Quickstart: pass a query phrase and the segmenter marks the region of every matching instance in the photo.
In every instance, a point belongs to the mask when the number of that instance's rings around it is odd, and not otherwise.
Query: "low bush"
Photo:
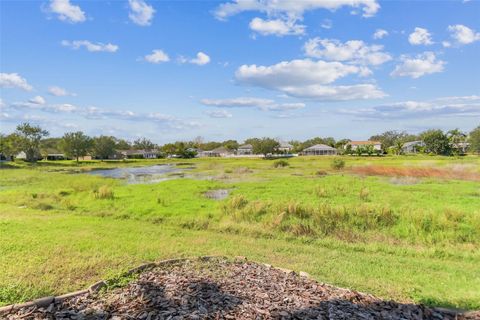
[[[288,167],[289,166],[289,162],[285,160],[277,160],[273,163],[273,167],[276,168]]]
[[[331,165],[332,169],[339,170],[343,169],[345,166],[345,161],[342,159],[338,158],[334,158],[331,163]]]
[[[114,193],[112,189],[108,186],[106,185],[104,185],[93,191],[95,199],[113,199],[114,197]]]

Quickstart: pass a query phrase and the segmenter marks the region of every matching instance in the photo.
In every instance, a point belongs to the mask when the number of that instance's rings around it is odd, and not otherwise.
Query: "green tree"
[[[133,148],[135,149],[144,150],[151,150],[156,148],[156,145],[152,142],[149,140],[145,138],[140,138],[136,140],[135,140],[133,144]]]
[[[451,153],[450,141],[448,137],[442,130],[436,129],[432,129],[424,132],[420,134],[421,138],[424,142],[426,151],[434,154],[441,155],[450,155]]]
[[[478,127],[472,130],[469,134],[469,138],[468,140],[470,144],[470,150],[474,153],[480,154],[480,126],[478,126]]]
[[[12,158],[21,151],[20,149],[19,136],[15,133],[13,133],[8,135],[2,134],[0,132],[0,154],[1,154],[6,158]]]
[[[398,141],[403,142],[418,140],[418,136],[412,135],[404,131],[386,131],[384,133],[372,136],[369,140],[373,141],[377,141],[381,142],[382,146],[382,150],[383,152],[387,152],[389,148],[395,147],[395,146]]]
[[[21,148],[26,154],[26,160],[30,162],[36,162],[40,155],[40,143],[43,137],[45,137],[49,135],[48,131],[42,129],[38,126],[33,126],[28,123],[24,123],[17,126],[15,133],[19,136],[19,144]]]
[[[61,148],[67,156],[75,158],[78,164],[79,157],[86,156],[91,149],[93,144],[92,139],[80,131],[77,132],[65,133],[60,143]]]
[[[238,149],[239,145],[239,143],[235,140],[227,140],[222,142],[222,146],[223,146],[229,150],[233,151],[234,150]]]
[[[107,159],[111,156],[115,155],[116,151],[116,143],[114,138],[110,136],[100,136],[93,139],[93,151],[95,156],[103,160]]]
[[[460,145],[466,142],[467,135],[461,131],[457,128],[447,132],[447,136],[450,142],[451,147],[452,151],[455,155],[459,155],[464,153],[464,148]]]
[[[116,139],[116,149],[119,150],[127,150],[131,149],[131,146],[129,142],[123,139]]]
[[[256,138],[247,140],[246,142],[252,144],[253,148],[253,153],[256,154],[263,154],[266,158],[268,154],[273,154],[280,145],[279,142],[271,138],[267,138],[265,137],[260,139]]]
[[[368,144],[370,145],[366,145],[364,149],[366,153],[370,156],[374,154],[375,152],[375,150],[374,145]]]
[[[401,155],[403,152],[404,142],[400,140],[397,140],[392,148],[393,148],[394,153],[397,155]]]

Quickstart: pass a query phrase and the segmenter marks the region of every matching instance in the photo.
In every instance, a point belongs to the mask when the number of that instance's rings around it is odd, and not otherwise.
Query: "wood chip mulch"
[[[319,283],[311,279],[260,264],[244,261],[231,263],[223,258],[209,261],[192,260],[145,271],[126,286],[97,293],[89,293],[41,308],[34,307],[17,310],[12,314],[5,315],[6,319],[141,319],[149,320],[154,319],[440,319],[479,319],[480,313],[458,314],[444,310],[431,309],[422,305],[406,304],[382,300],[370,295]]]

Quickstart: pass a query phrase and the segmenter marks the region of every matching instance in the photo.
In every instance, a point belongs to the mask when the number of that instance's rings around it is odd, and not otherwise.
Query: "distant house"
[[[62,153],[50,153],[46,155],[46,160],[65,160],[68,158]]]
[[[250,144],[246,144],[239,146],[237,150],[237,155],[252,155],[253,153],[253,146]]]
[[[224,147],[219,147],[212,150],[206,151],[202,151],[201,154],[199,152],[199,156],[206,157],[229,157],[234,155],[234,153],[230,150]]]
[[[372,145],[375,151],[381,151],[381,142],[375,141],[351,141],[345,145],[345,149],[349,147],[347,146],[351,146],[351,150],[355,151],[357,148],[361,147],[365,147],[369,145]]]
[[[127,159],[154,159],[158,158],[158,151],[154,150],[125,150],[120,152],[123,157]]]
[[[301,155],[309,156],[310,155],[316,155],[314,156],[321,155],[336,155],[338,150],[334,148],[324,144],[318,144],[305,149],[301,152]]]
[[[409,154],[413,154],[418,153],[421,149],[421,148],[425,147],[425,143],[423,141],[417,140],[419,141],[412,141],[404,143],[402,149],[402,153]]]
[[[17,159],[26,160],[27,158],[26,153],[24,151],[20,151],[15,157]]]
[[[286,142],[280,142],[280,144],[276,151],[278,151],[282,153],[290,153],[292,151],[293,147],[292,145]]]
[[[461,143],[452,144],[452,147],[460,152],[460,153],[465,154],[468,150],[470,146],[470,143],[466,142],[459,142]]]

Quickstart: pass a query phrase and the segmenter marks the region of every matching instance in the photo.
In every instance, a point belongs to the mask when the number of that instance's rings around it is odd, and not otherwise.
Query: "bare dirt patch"
[[[469,167],[432,168],[424,167],[394,167],[371,165],[369,166],[363,166],[353,167],[349,170],[355,174],[366,175],[398,177],[432,178],[465,180],[474,181],[480,181],[480,173],[474,171]]]
[[[390,301],[384,301],[373,296],[316,282],[305,275],[300,276],[290,271],[273,268],[269,266],[245,261],[231,262],[225,259],[184,261],[144,271],[123,287],[110,289],[99,293],[87,293],[55,303],[43,308],[31,307],[18,310],[12,314],[6,315],[6,319],[194,319],[475,319],[479,313],[462,314],[447,310],[434,309],[422,305],[406,304]]]

